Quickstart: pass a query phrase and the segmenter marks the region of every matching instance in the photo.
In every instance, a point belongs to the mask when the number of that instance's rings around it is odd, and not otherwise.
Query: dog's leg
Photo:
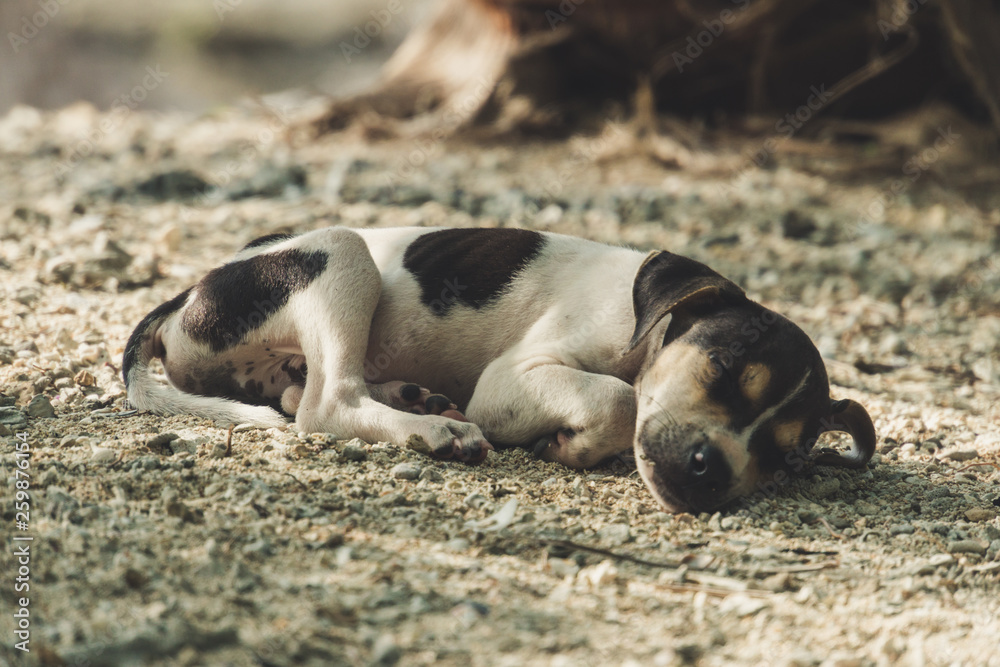
[[[557,461],[572,467],[588,467],[611,455],[632,447],[636,415],[636,401],[633,387],[620,379],[575,369],[549,360],[536,363],[519,361],[509,352],[492,362],[480,377],[476,390],[466,410],[466,416],[480,427],[492,443],[513,445],[536,444],[536,451],[544,460]]]
[[[414,434],[421,437],[434,456],[471,461],[482,460],[491,448],[476,425],[446,416],[430,414],[417,415],[394,409],[373,398],[364,376],[364,359],[372,318],[381,293],[381,276],[362,238],[348,229],[334,228],[316,235],[315,241],[327,255],[326,269],[305,291],[294,296],[289,304],[298,340],[309,369],[301,395],[283,397],[283,404],[294,405],[298,427],[303,430],[345,434],[371,441],[390,441],[403,444]]]

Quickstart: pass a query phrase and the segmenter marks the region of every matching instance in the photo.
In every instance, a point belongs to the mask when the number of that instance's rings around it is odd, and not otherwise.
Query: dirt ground
[[[728,144],[657,137],[638,140],[628,126],[609,123],[602,134],[559,143],[392,137],[382,127],[311,141],[287,140],[289,127],[316,110],[314,102],[286,95],[205,115],[97,112],[84,104],[49,113],[18,106],[0,120],[0,363],[4,538],[0,662],[55,665],[1000,665],[1000,263],[997,259],[1000,201],[996,168],[967,157],[979,150],[973,132],[948,123],[903,137],[893,152],[793,140],[767,143],[767,132]],[[497,452],[479,467],[432,461],[395,443],[347,442],[332,434],[239,430],[227,455],[225,427],[190,417],[163,418],[125,412],[119,373],[124,342],[141,317],[260,234],[331,226],[433,225],[530,227],[685,254],[706,262],[806,329],[826,357],[835,397],[861,400],[875,419],[879,453],[863,473],[815,467],[800,479],[772,486],[713,516],[668,515],[656,505],[626,458],[583,472],[537,461],[523,450]],[[29,598],[30,654],[17,651],[14,615]],[[29,518],[16,516],[17,466],[30,476]],[[18,546],[30,545],[28,592],[15,592]],[[17,458],[15,433],[26,433],[31,457]]]

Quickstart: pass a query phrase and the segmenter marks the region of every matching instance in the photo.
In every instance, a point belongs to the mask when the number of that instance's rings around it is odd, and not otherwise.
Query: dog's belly
[[[513,300],[483,309],[460,307],[453,308],[445,315],[439,315],[424,307],[414,308],[406,289],[394,290],[390,288],[384,292],[373,319],[365,362],[365,380],[371,383],[399,380],[417,383],[433,392],[445,394],[463,409],[471,398],[480,375],[489,364],[523,337],[540,308],[525,307]]]
[[[506,348],[494,337],[484,331],[491,318],[487,316],[459,317],[450,316],[444,320],[465,320],[461,322],[429,322],[422,317],[403,319],[377,313],[366,353],[364,373],[366,382],[377,383],[398,380],[417,383],[433,392],[445,394],[462,408],[470,400],[482,370]],[[470,326],[470,320],[479,320],[479,326]],[[448,324],[456,325],[453,330]]]

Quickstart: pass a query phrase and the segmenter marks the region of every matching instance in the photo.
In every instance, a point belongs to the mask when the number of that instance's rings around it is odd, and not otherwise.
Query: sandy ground
[[[3,527],[0,660],[14,664],[89,665],[1000,665],[1000,343],[1000,201],[995,172],[955,162],[967,135],[934,150],[934,128],[879,163],[859,149],[806,160],[784,152],[759,169],[733,148],[680,146],[667,140],[636,143],[627,127],[610,124],[602,135],[556,144],[442,141],[429,137],[365,140],[359,132],[289,144],[285,131],[311,108],[292,96],[268,100],[275,108],[236,107],[204,116],[98,113],[83,104],[50,114],[19,107],[0,120],[0,353]],[[863,401],[876,421],[880,453],[863,473],[818,468],[710,516],[669,515],[660,511],[626,459],[584,472],[536,461],[524,450],[499,452],[479,467],[435,462],[392,443],[346,442],[328,434],[248,430],[235,433],[227,456],[225,429],[201,419],[123,413],[124,389],[118,375],[125,340],[141,317],[258,235],[281,230],[305,231],[329,224],[511,226],[547,229],[643,248],[661,247],[703,260],[803,326],[825,355],[836,395]],[[14,615],[22,596],[30,599],[30,655],[15,650]],[[15,593],[15,547],[30,544],[29,591]],[[17,466],[30,476],[29,518],[16,516]],[[15,433],[25,433],[31,456],[17,458]]]

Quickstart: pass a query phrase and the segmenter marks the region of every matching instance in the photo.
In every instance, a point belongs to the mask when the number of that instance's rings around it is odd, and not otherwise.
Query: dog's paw
[[[379,402],[399,410],[422,415],[441,415],[448,411],[457,411],[457,407],[447,396],[432,393],[431,391],[416,384],[399,381],[392,381],[376,385],[368,385],[370,396]]]
[[[494,448],[485,438],[478,427],[471,423],[457,410],[450,409],[443,412],[430,426],[426,435],[421,435],[427,446],[427,453],[434,458],[446,460],[456,460],[472,464],[481,463]]]

